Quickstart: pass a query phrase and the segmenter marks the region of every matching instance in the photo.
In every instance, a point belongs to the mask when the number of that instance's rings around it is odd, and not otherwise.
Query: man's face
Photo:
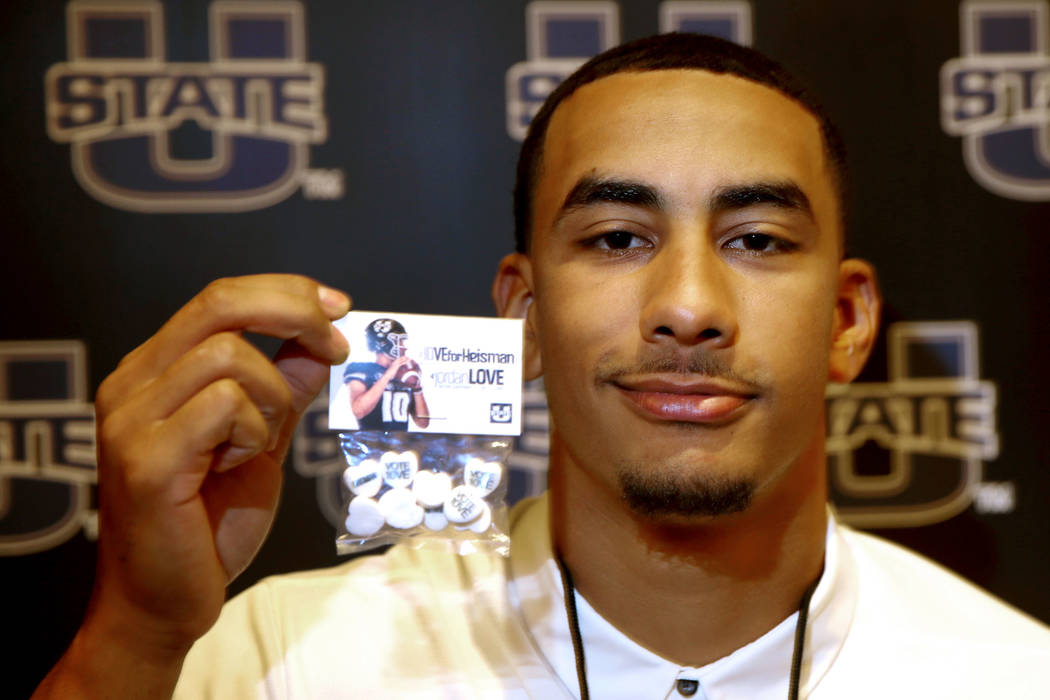
[[[742,79],[692,69],[616,74],[583,86],[558,108],[550,124],[534,198],[529,327],[539,346],[555,433],[574,463],[611,488],[625,481],[680,493],[740,483],[759,490],[786,473],[823,432],[823,401],[835,315],[840,261],[839,209],[817,121],[799,105],[771,89]]]

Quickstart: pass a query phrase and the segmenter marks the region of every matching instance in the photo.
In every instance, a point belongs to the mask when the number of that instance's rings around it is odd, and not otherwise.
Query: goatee
[[[753,498],[755,487],[752,481],[746,479],[695,473],[689,474],[659,472],[652,473],[635,465],[621,465],[616,471],[622,495],[627,504],[638,514],[648,518],[715,516],[726,515],[743,511],[749,507]]]

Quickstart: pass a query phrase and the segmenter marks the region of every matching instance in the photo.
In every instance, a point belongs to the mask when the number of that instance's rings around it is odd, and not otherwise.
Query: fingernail
[[[336,316],[342,316],[350,309],[350,300],[348,296],[337,290],[323,286],[319,286],[318,291],[319,299],[323,308],[329,315]]]

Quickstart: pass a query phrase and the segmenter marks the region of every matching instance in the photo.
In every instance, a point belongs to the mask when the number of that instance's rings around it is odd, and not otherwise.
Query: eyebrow
[[[667,209],[667,202],[657,189],[644,183],[599,176],[585,176],[580,179],[567,196],[558,213],[556,221],[580,208],[603,203],[627,204],[653,210]],[[708,207],[714,213],[743,209],[754,206],[768,205],[801,213],[812,219],[813,213],[809,199],[799,186],[791,181],[772,181],[729,185],[719,188],[709,200]]]
[[[631,205],[656,210],[665,208],[665,202],[656,189],[643,183],[596,176],[585,176],[580,179],[567,196],[558,213],[556,220],[559,220],[579,208],[602,203],[614,203]]]
[[[796,183],[789,181],[780,182],[761,182],[727,186],[718,189],[710,200],[709,206],[712,211],[719,212],[741,209],[753,206],[768,205],[801,213],[813,219],[813,212],[808,197]]]

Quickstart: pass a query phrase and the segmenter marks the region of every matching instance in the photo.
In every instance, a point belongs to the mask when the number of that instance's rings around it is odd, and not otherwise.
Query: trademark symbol
[[[345,175],[341,169],[309,169],[302,173],[302,191],[304,198],[312,200],[332,200],[343,199],[345,192]]]
[[[82,515],[81,522],[85,537],[90,541],[97,541],[99,530],[99,520],[97,511],[90,511]]]
[[[978,485],[975,490],[974,508],[978,513],[995,514],[1013,513],[1016,508],[1016,490],[1014,482],[985,482]]]

